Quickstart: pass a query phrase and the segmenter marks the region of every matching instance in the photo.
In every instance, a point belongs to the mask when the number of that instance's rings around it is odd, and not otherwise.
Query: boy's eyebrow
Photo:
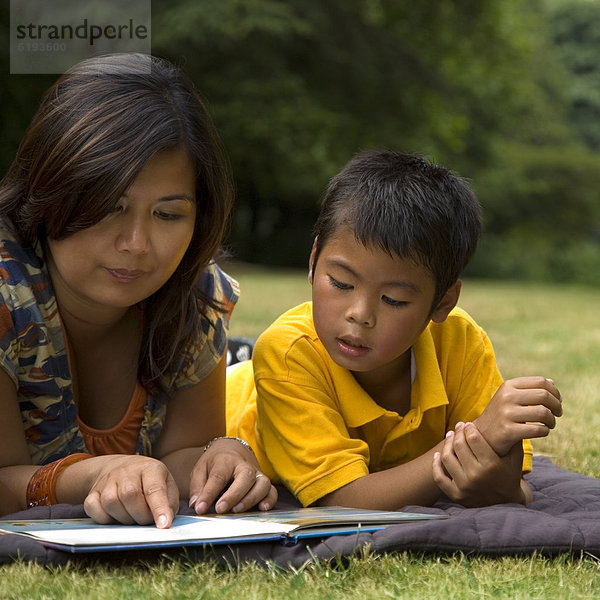
[[[381,283],[382,286],[395,286],[404,288],[409,289],[418,293],[421,293],[421,288],[414,283],[409,281],[401,280],[389,280]],[[355,277],[359,276],[354,269],[344,262],[344,261],[332,258],[327,260],[328,263],[333,266],[337,266],[347,271]]]

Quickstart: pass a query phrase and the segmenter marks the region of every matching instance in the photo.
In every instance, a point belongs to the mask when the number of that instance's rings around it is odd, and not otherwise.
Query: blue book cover
[[[36,520],[10,520],[0,521],[0,533],[10,533],[28,536],[39,541],[46,546],[75,553],[80,552],[96,552],[220,544],[230,544],[254,541],[281,541],[288,544],[307,537],[326,537],[332,535],[351,534],[363,531],[375,531],[387,526],[409,521],[448,518],[444,515],[389,511],[376,511],[334,507],[322,507],[222,515],[200,516],[177,515],[169,529],[159,529],[152,525],[101,525],[90,519]]]

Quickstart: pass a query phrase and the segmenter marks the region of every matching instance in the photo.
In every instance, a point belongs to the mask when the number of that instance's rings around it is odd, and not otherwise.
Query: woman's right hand
[[[160,461],[152,458],[136,455],[113,455],[93,458],[73,466],[82,468],[93,461],[99,466],[93,478],[91,488],[84,502],[85,513],[97,522],[103,524],[116,522],[124,524],[149,524],[153,522],[160,528],[168,528],[179,508],[179,493],[176,483],[166,466]]]

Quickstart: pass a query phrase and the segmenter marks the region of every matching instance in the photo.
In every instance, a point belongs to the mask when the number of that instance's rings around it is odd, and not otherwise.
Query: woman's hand
[[[261,473],[258,463],[252,452],[235,439],[229,438],[221,438],[214,441],[198,460],[192,473],[190,485],[190,498],[189,505],[199,514],[204,514],[223,491],[214,508],[218,513],[231,512],[243,512],[257,505],[260,510],[270,510],[276,503],[277,493],[269,478]]]
[[[126,524],[149,524],[153,522],[160,528],[168,528],[179,508],[179,493],[176,483],[165,465],[158,460],[142,456],[111,455],[103,457],[96,457],[85,462],[89,465],[93,461],[100,465],[84,503],[85,512],[98,523],[105,524],[115,522]]]

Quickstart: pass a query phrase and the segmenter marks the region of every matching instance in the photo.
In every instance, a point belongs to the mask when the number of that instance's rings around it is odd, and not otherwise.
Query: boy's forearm
[[[338,489],[319,500],[315,504],[321,506],[331,505],[344,506],[355,508],[379,510],[396,510],[411,504],[426,506],[434,504],[440,495],[440,491],[433,479],[432,470],[433,454],[441,448],[442,442],[437,446],[418,458],[404,464],[389,469],[364,476]]]
[[[527,482],[523,479],[521,479],[521,489],[523,492],[524,500],[522,503],[526,505],[530,503],[533,499],[533,493],[531,488]]]

